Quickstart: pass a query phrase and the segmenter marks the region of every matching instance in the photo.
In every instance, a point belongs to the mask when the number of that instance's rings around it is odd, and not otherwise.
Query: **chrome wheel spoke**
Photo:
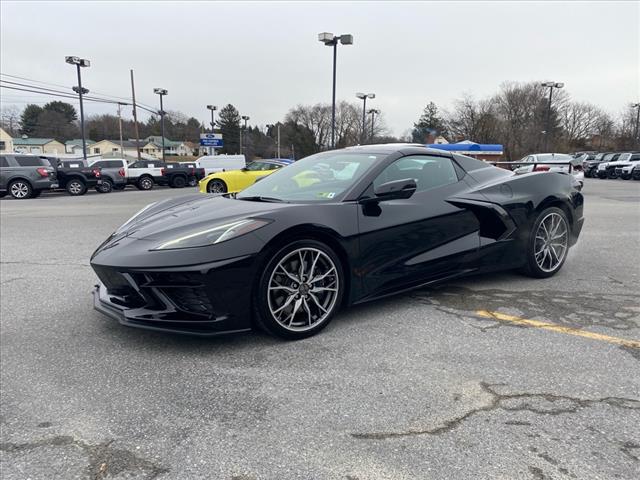
[[[283,257],[273,270],[267,288],[267,299],[270,312],[274,320],[282,327],[291,331],[304,331],[313,328],[326,320],[336,305],[340,291],[339,277],[335,263],[328,254],[319,249],[311,247],[304,247],[292,251]]]
[[[534,238],[534,257],[537,264],[540,269],[546,272],[551,272],[559,267],[565,257],[568,247],[568,227],[563,216],[557,213],[551,212],[540,222]]]

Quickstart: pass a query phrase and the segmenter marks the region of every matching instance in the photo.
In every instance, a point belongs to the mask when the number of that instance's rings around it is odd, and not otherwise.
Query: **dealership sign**
[[[212,133],[205,133],[200,135],[200,146],[219,148],[223,147],[224,145],[222,134]]]

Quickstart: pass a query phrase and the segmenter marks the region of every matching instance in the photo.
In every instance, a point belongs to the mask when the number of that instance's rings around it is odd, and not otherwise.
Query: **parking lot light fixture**
[[[370,109],[367,113],[371,114],[371,136],[370,140],[373,141],[374,137],[374,127],[375,115],[379,114],[380,112],[380,110],[374,109]]]
[[[247,127],[247,121],[251,118],[248,116],[244,115],[240,118],[244,121],[244,125],[240,130],[240,144],[239,146],[240,150],[240,154],[244,153],[243,152],[243,137],[242,133],[244,129],[245,131]],[[246,139],[246,135],[245,133],[245,137]]]
[[[164,119],[165,113],[163,107],[163,96],[168,95],[168,90],[161,88],[154,88],[154,93],[159,95],[160,99],[160,109],[159,113],[161,117],[161,124],[162,146],[162,161],[165,162],[165,138],[164,123]]]
[[[362,123],[361,145],[365,143],[366,135],[366,104],[367,98],[375,99],[375,93],[363,93],[357,92],[356,97],[363,100]]]
[[[89,90],[82,87],[81,76],[81,67],[85,68],[90,66],[90,60],[84,59],[74,56],[65,56],[65,62],[76,66],[77,72],[78,83],[77,87],[73,87],[73,89],[79,96],[80,116],[81,134],[83,150],[83,159],[87,161],[86,144],[84,122],[83,99],[83,94],[89,93]]]
[[[335,37],[334,34],[329,32],[323,32],[318,34],[318,40],[326,46],[333,47],[333,77],[332,100],[332,110],[331,133],[331,149],[335,148],[335,120],[336,98],[336,75],[337,53],[337,47],[338,43],[345,45],[353,45],[353,36],[350,34],[343,34]]]
[[[211,121],[210,126],[211,124],[211,129],[212,133],[216,133],[214,132],[215,124],[215,111],[217,110],[217,106],[213,105],[207,105],[207,109],[211,111]]]
[[[543,82],[541,85],[542,87],[549,88],[549,97],[546,116],[546,128],[544,132],[544,149],[547,153],[548,145],[548,139],[550,135],[550,118],[552,99],[553,89],[560,89],[564,87],[564,83],[558,82],[548,81],[550,82]]]
[[[636,116],[634,134],[634,142],[636,146],[640,146],[640,103],[634,103],[631,107],[636,109]]]

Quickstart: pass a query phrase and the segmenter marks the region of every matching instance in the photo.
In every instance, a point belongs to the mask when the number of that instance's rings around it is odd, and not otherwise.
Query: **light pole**
[[[207,109],[211,111],[211,130],[212,134],[216,132],[214,130],[215,128],[215,111],[217,110],[217,106],[213,105],[207,105]],[[215,154],[215,149],[214,147],[210,147],[210,152],[212,155]]]
[[[164,123],[164,119],[165,113],[163,109],[163,97],[169,93],[166,89],[158,88],[154,88],[154,93],[159,95],[160,99],[160,111],[159,111],[161,118],[161,124],[162,146],[162,161],[165,162],[165,140]]]
[[[241,127],[240,134],[240,153],[242,154],[243,149],[243,145],[242,134],[243,129],[246,130],[247,126],[247,121],[251,118],[248,116],[245,115],[241,116],[241,119],[244,120],[244,127]],[[246,138],[246,133],[245,136]]]
[[[339,36],[334,36],[334,33],[324,32],[319,34],[318,35],[318,40],[328,46],[333,47],[333,78],[332,101],[332,110],[331,133],[331,148],[335,148],[335,120],[336,98],[336,74],[337,52],[337,48],[338,42],[344,45],[353,45],[353,36],[350,34],[343,34]]]
[[[86,150],[86,144],[84,124],[83,98],[83,94],[89,93],[89,89],[83,89],[81,81],[81,67],[89,67],[91,61],[74,56],[65,56],[65,62],[72,65],[76,65],[78,81],[78,86],[72,88],[79,96],[80,113],[81,133],[83,149],[83,158],[86,162],[87,157]]]
[[[639,137],[640,131],[640,103],[634,103],[636,104],[632,104],[632,108],[634,108],[637,110],[636,115],[635,127],[634,132],[634,144],[639,145],[640,145],[640,135]]]
[[[356,93],[356,97],[363,100],[362,123],[362,127],[361,144],[365,144],[366,132],[366,104],[367,98],[375,99],[375,93],[361,93]]]
[[[277,124],[269,124],[268,123],[267,128],[272,129],[270,128],[276,127],[277,131],[277,157],[279,160],[280,156],[280,122],[275,123]]]
[[[374,123],[375,115],[380,113],[380,111],[376,109],[370,109],[367,113],[371,114],[371,141],[373,141],[374,137]]]
[[[548,147],[548,140],[550,132],[550,115],[551,111],[553,88],[560,89],[564,87],[564,83],[556,82],[545,82],[541,84],[541,86],[549,88],[549,97],[546,116],[546,127],[544,141],[544,149],[546,154]]]

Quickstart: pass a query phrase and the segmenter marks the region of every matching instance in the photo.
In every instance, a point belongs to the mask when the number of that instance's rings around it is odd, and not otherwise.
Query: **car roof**
[[[415,143],[388,143],[386,144],[380,144],[362,145],[347,147],[343,150],[350,151],[359,151],[366,153],[378,154],[383,153],[389,154],[399,152],[405,155],[412,154],[426,154],[451,158],[451,152],[434,148],[427,147],[423,144]]]

